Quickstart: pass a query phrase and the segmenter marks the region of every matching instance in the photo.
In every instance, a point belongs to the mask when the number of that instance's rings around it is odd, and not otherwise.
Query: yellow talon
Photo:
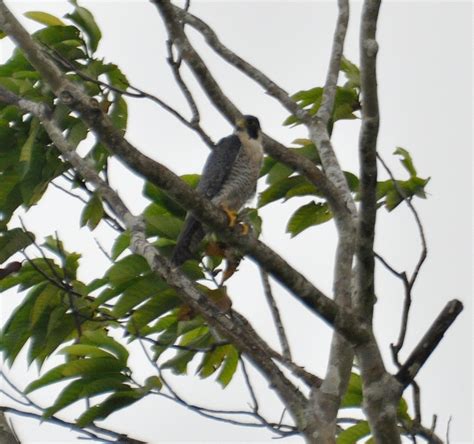
[[[241,234],[245,236],[246,235],[249,233],[250,229],[249,225],[246,223],[242,222],[239,224],[241,228]]]
[[[232,228],[236,225],[237,219],[237,215],[238,213],[234,210],[232,210],[226,207],[227,206],[222,206],[223,211],[225,212],[229,220],[229,227]]]

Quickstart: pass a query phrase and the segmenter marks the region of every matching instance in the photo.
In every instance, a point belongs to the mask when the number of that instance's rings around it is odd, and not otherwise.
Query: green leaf
[[[166,214],[158,214],[163,211],[157,205],[153,204],[148,206],[144,213],[144,217],[147,224],[147,234],[150,236],[156,235],[165,237],[169,239],[177,239],[181,231],[183,220],[179,218]]]
[[[43,376],[29,384],[25,389],[25,393],[29,393],[42,387],[71,378],[81,376],[91,376],[99,374],[105,376],[119,373],[126,368],[120,361],[114,358],[104,357],[100,357],[96,358],[76,360],[58,366],[45,373]]]
[[[163,384],[161,380],[158,376],[149,376],[145,381],[145,388],[147,388],[147,390],[152,390],[154,389],[161,390]]]
[[[349,188],[352,192],[356,192],[359,190],[359,186],[360,182],[358,177],[352,173],[350,172],[345,171],[343,172],[347,181]]]
[[[33,327],[36,324],[47,308],[56,306],[60,301],[61,295],[61,291],[58,287],[51,284],[47,284],[41,292],[36,299],[34,306],[31,312],[31,323]]]
[[[106,400],[101,403],[90,408],[78,418],[77,423],[78,427],[84,427],[92,423],[93,421],[106,418],[108,415],[137,401],[144,395],[136,390],[129,390],[127,391],[122,391],[115,393],[107,398]]]
[[[114,286],[117,286],[132,279],[140,276],[150,271],[149,265],[143,257],[135,254],[132,254],[118,261],[107,271],[106,276]]]
[[[140,277],[124,290],[122,294],[115,304],[113,310],[113,315],[119,318],[126,314],[135,307],[150,298],[158,294],[167,287],[167,284],[159,277],[155,274],[148,274],[148,275]]]
[[[40,126],[38,118],[33,118],[31,122],[30,129],[28,137],[25,142],[20,151],[19,162],[24,164],[22,177],[25,176],[31,163],[32,155],[33,145],[37,137]]]
[[[341,58],[340,69],[345,75],[349,83],[345,86],[360,88],[360,71],[358,67],[344,56]]]
[[[317,203],[313,201],[301,207],[295,211],[288,222],[286,231],[293,237],[312,226],[324,223],[328,221],[333,217],[326,203]]]
[[[127,103],[123,97],[120,94],[117,99],[112,103],[110,110],[110,117],[115,127],[121,130],[125,131],[127,127],[128,115],[128,110]]]
[[[80,225],[83,226],[87,225],[91,230],[94,230],[102,219],[104,215],[104,210],[102,202],[100,198],[96,192],[93,195],[82,211],[80,222]]]
[[[356,373],[352,372],[349,381],[348,387],[346,393],[343,398],[341,404],[341,408],[357,407],[361,407],[363,399],[362,388],[362,381],[360,376]]]
[[[302,176],[291,176],[274,183],[265,190],[259,194],[258,203],[258,207],[260,208],[274,201],[284,198],[289,198],[294,196],[303,195],[301,190],[304,189],[304,194],[310,194],[317,195],[319,194],[315,186],[308,182],[306,178]]]
[[[397,416],[405,420],[411,420],[411,418],[409,414],[408,413],[408,405],[405,399],[402,397],[400,400],[397,410]]]
[[[272,185],[289,176],[293,173],[293,169],[277,161],[268,173],[266,181],[269,185]]]
[[[118,374],[113,377],[105,378],[87,378],[74,381],[64,388],[58,396],[54,404],[50,408],[46,409],[43,415],[46,419],[50,417],[60,410],[68,406],[81,399],[113,391],[127,390],[129,386],[123,383],[127,379],[125,375]]]
[[[169,288],[154,296],[147,302],[137,309],[133,314],[128,328],[130,332],[135,333],[150,322],[174,308],[178,307],[181,303],[180,299],[178,298],[174,289]]]
[[[155,185],[150,182],[146,182],[143,191],[143,195],[148,198],[152,200],[155,204],[164,209],[171,214],[178,217],[182,218],[186,215],[186,210],[178,204],[172,199],[162,190]]]
[[[361,421],[356,424],[346,429],[339,434],[336,440],[336,444],[354,444],[360,439],[370,434],[370,429],[369,425],[367,421]]]
[[[83,30],[87,36],[89,45],[91,52],[95,52],[101,39],[102,35],[100,30],[91,12],[87,9],[78,5],[76,0],[71,1],[75,6],[74,12],[65,16],[69,19]]]
[[[399,147],[397,147],[393,154],[398,155],[402,157],[400,160],[402,164],[409,173],[411,177],[416,177],[417,173],[417,172],[414,166],[411,156],[407,150],[403,148]]]
[[[130,233],[126,231],[126,232],[121,233],[116,239],[112,247],[111,256],[113,260],[116,260],[121,254],[124,251],[129,247],[131,239]]]
[[[225,360],[217,379],[224,389],[228,384],[229,384],[233,377],[237,369],[239,358],[239,352],[232,344],[226,354]]]
[[[23,231],[21,228],[14,228],[14,229],[7,231],[0,232],[0,264],[8,260],[11,256],[25,248],[33,243],[34,239],[33,233]]]
[[[66,256],[66,257],[64,269],[65,275],[70,279],[76,279],[78,267],[79,267],[79,259],[81,258],[81,254],[77,253],[71,253]]]
[[[222,346],[218,346],[213,350],[204,354],[202,361],[198,369],[199,376],[202,378],[206,378],[210,376],[218,370],[222,364],[228,352],[230,345],[226,345]]]
[[[89,131],[87,127],[82,120],[77,119],[75,123],[71,126],[67,136],[68,141],[75,150],[80,143],[80,142],[87,138],[88,132]]]
[[[81,339],[82,343],[91,344],[100,347],[113,353],[120,363],[121,363],[125,366],[128,360],[129,354],[128,350],[121,344],[111,337],[107,335],[105,331],[101,330],[88,330],[83,333],[83,337]]]
[[[55,16],[45,12],[37,11],[30,11],[23,14],[25,15],[25,16],[39,23],[43,24],[47,26],[66,26],[65,23]]]
[[[8,320],[2,331],[0,347],[4,354],[6,360],[12,364],[30,336],[31,332],[31,312],[36,301],[36,300],[47,284],[41,284],[29,291],[23,303],[16,308]]]
[[[104,351],[97,347],[92,345],[80,344],[73,344],[75,345],[68,346],[61,349],[60,353],[66,354],[72,356],[87,357],[94,358],[105,357],[114,358],[110,353]]]

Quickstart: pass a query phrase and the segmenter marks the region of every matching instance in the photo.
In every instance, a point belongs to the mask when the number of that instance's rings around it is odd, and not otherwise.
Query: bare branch
[[[282,354],[284,358],[291,360],[291,352],[289,344],[283,324],[281,318],[279,310],[273,295],[268,275],[268,274],[260,268],[260,273],[264,289],[264,293],[272,315],[274,323],[276,327],[281,347],[282,347]]]
[[[261,86],[265,90],[267,94],[277,99],[288,111],[296,116],[301,120],[305,122],[309,122],[314,119],[308,112],[300,108],[287,92],[259,70],[236,54],[222,43],[212,28],[199,18],[177,6],[172,5],[176,18],[181,20],[195,29],[202,34],[209,46],[226,61],[231,65],[238,69]],[[165,19],[169,20],[173,18],[168,12]],[[153,2],[160,8],[158,4],[163,2]],[[168,6],[161,6],[162,9]]]
[[[362,104],[362,122],[359,139],[360,179],[360,200],[359,221],[357,237],[358,241],[357,251],[358,265],[358,300],[359,310],[371,319],[374,301],[374,255],[373,250],[375,221],[377,208],[376,201],[377,166],[376,159],[376,148],[379,125],[378,95],[377,88],[376,61],[378,46],[376,39],[376,31],[378,14],[380,6],[380,0],[366,0],[364,4],[361,22],[360,41],[360,61]]]
[[[444,308],[433,323],[415,348],[399,371],[396,376],[397,380],[405,387],[412,381],[441,340],[448,329],[463,309],[463,304],[457,300],[451,300]]]

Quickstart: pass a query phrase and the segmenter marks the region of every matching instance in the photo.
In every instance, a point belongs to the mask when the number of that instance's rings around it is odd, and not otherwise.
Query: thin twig
[[[54,187],[60,190],[74,198],[79,200],[83,203],[87,204],[88,203],[86,199],[85,199],[81,196],[76,194],[57,184],[53,181],[51,181],[50,184]]]
[[[446,436],[446,444],[450,444],[450,429],[452,418],[452,416],[450,416],[447,423]]]
[[[193,117],[190,122],[180,113],[174,108],[158,97],[139,88],[129,84],[127,88],[133,91],[129,91],[113,86],[108,83],[93,77],[81,71],[72,63],[56,51],[54,49],[48,48],[52,57],[61,65],[67,69],[72,71],[83,79],[91,82],[108,89],[116,93],[132,98],[145,98],[150,100],[157,104],[166,111],[172,115],[187,127],[195,131],[210,148],[214,148],[214,144],[212,140],[202,128],[199,124],[199,119],[195,120],[194,117],[195,116],[193,107]]]
[[[260,269],[260,273],[264,290],[265,297],[270,309],[277,331],[281,347],[282,347],[282,353],[283,357],[289,360],[292,360],[291,352],[288,340],[282,321],[279,310],[274,297],[272,291],[269,279],[268,273],[261,268]]]
[[[377,152],[377,157],[386,171],[390,177],[398,194],[405,202],[412,213],[416,222],[420,237],[421,241],[422,247],[421,253],[411,277],[409,280],[410,289],[413,287],[422,266],[427,257],[428,251],[426,238],[423,225],[419,216],[419,215],[412,202],[406,195],[399,185],[392,172],[381,156]]]

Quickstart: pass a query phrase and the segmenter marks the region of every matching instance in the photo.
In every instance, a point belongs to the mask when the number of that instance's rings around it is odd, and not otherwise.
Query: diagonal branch
[[[405,387],[411,383],[417,374],[439,343],[448,329],[463,309],[463,304],[457,300],[451,300],[444,308],[433,323],[415,348],[399,371],[396,376],[397,380]]]

